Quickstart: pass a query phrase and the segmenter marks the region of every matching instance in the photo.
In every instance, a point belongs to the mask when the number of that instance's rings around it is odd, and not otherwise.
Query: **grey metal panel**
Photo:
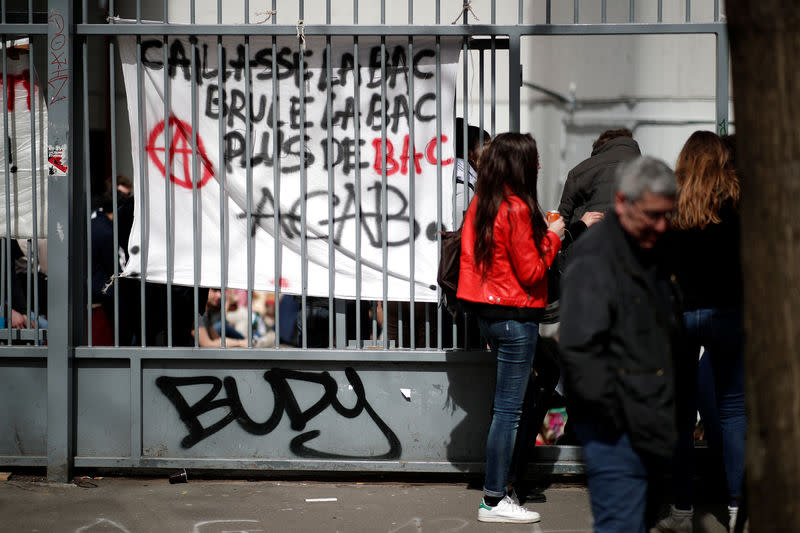
[[[476,383],[475,375],[487,375],[486,364],[409,366],[392,363],[337,365],[315,362],[287,364],[268,361],[252,361],[235,364],[219,361],[189,367],[181,362],[143,363],[143,456],[205,458],[212,457],[295,460],[299,459],[398,460],[405,462],[468,461],[479,462],[484,458],[493,384],[490,380]]]
[[[46,358],[39,358],[38,360],[9,358],[0,359],[0,398],[3,408],[0,412],[0,456],[44,456],[47,452],[47,381]],[[1,460],[0,464],[7,464]]]
[[[137,404],[138,400],[132,401],[130,378],[131,373],[127,362],[118,360],[83,360],[78,363],[75,382],[77,416],[75,422],[76,445],[75,454],[79,456],[110,455],[131,455],[132,406]]]
[[[72,371],[71,367],[72,325],[72,292],[69,285],[75,281],[70,277],[72,233],[72,212],[74,167],[72,159],[73,129],[72,102],[73,68],[72,40],[73,4],[71,0],[49,0],[47,93],[48,113],[48,156],[58,150],[67,169],[63,176],[57,170],[50,176],[48,194],[48,236],[48,251],[50,264],[60,266],[49,270],[48,296],[49,316],[47,382],[47,432],[48,480],[65,482],[70,478],[72,461]]]

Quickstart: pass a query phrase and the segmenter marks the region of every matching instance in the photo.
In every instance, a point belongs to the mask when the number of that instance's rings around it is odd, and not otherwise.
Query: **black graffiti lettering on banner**
[[[186,81],[190,81],[192,69],[191,54],[191,45],[199,42],[195,36],[187,39],[172,39],[169,44],[168,65],[168,76],[174,79],[180,72]],[[222,46],[221,63],[226,66],[222,77],[226,81],[232,77],[237,81],[243,80],[247,63],[244,44],[238,44],[235,48],[235,54],[230,54],[228,48]],[[288,47],[281,47],[277,52],[277,75],[279,80],[293,77],[295,86],[300,87],[300,54]],[[276,70],[272,61],[272,47],[257,50],[249,61],[250,70],[258,80],[271,80]],[[218,79],[217,62],[210,66],[208,55],[210,45],[204,44],[195,48],[195,79],[199,85],[206,79]],[[144,67],[153,70],[160,70],[164,67],[162,47],[162,40],[156,39],[142,40],[142,62]],[[303,80],[311,80],[314,72],[306,69]],[[305,49],[304,56],[307,62],[313,55],[313,50]],[[228,60],[229,55],[233,58]]]
[[[405,86],[408,86],[408,75],[407,48],[404,46],[396,46],[391,53],[386,48],[385,61],[385,71],[387,86],[390,88],[396,88],[398,74],[402,74]],[[372,47],[369,53],[369,80],[367,84],[367,88],[376,88],[381,86],[381,72],[380,47]],[[433,77],[434,73],[419,70],[419,64],[422,59],[426,57],[435,57],[435,53],[430,49],[423,49],[415,54],[413,60],[413,72],[415,78],[424,79],[429,79]]]
[[[356,206],[355,186],[347,182],[344,186],[348,193],[346,201],[341,213],[333,219],[335,229],[334,242],[339,243],[344,230],[345,222],[356,219],[356,207],[361,214],[361,224],[371,246],[375,248],[382,248],[383,244],[381,226],[382,228],[382,213],[378,210],[371,212],[364,210],[363,206]],[[387,206],[394,206],[396,212],[387,214],[387,225],[399,229],[398,233],[407,231],[410,214],[408,210],[409,202],[401,190],[391,185],[387,185]],[[382,182],[377,182],[366,190],[375,192],[374,205],[381,206]],[[409,243],[410,239],[408,236],[386,242],[387,247],[403,246]],[[414,241],[420,235],[420,226],[415,218],[414,223]],[[327,225],[327,220],[320,221],[320,225]],[[374,223],[374,228],[370,228],[370,220]],[[338,198],[335,198],[334,205],[338,205]],[[391,224],[394,222],[400,222],[400,224]],[[390,235],[393,231],[387,231]]]
[[[234,118],[240,119],[244,124],[247,120],[246,116],[247,104],[246,94],[240,89],[236,88],[220,90],[219,86],[215,84],[209,84],[206,93],[206,104],[204,112],[207,117],[218,120],[220,116],[227,117],[227,125],[233,128]],[[250,93],[250,124],[256,124],[261,122],[266,118],[266,125],[271,128],[273,124],[274,104],[268,102],[266,94],[256,94]],[[289,127],[296,130],[301,129],[300,119],[301,111],[300,98],[296,96],[290,96]],[[315,102],[314,96],[308,96],[304,98],[305,105]],[[313,127],[313,122],[305,121],[304,125],[307,130]],[[284,126],[286,122],[278,121],[278,127]]]
[[[340,139],[331,139],[332,144],[331,147],[332,151],[331,166],[335,167],[341,165],[341,171],[345,176],[349,176],[356,166],[356,156],[357,152],[355,139],[345,137]],[[320,144],[323,157],[324,168],[328,169],[328,139],[323,139]],[[360,161],[358,166],[364,170],[369,167],[369,161]],[[359,147],[358,153],[361,152],[360,148],[366,145],[366,139],[359,139],[358,145]]]
[[[328,372],[305,372],[275,368],[264,373],[264,380],[270,384],[274,400],[272,412],[265,422],[256,422],[248,415],[242,404],[235,378],[227,376],[223,379],[214,376],[180,377],[159,376],[156,380],[156,385],[177,410],[180,418],[189,432],[181,441],[183,448],[189,448],[221,430],[235,420],[247,433],[260,436],[270,434],[278,425],[285,413],[289,418],[292,431],[303,431],[308,423],[329,407],[344,418],[353,419],[366,412],[389,443],[389,451],[380,456],[362,456],[330,453],[310,448],[305,444],[321,435],[320,430],[313,430],[302,433],[291,440],[290,451],[300,457],[351,459],[363,458],[384,459],[398,459],[402,452],[402,446],[398,437],[381,418],[367,400],[363,383],[355,370],[349,366],[344,372],[356,398],[353,408],[345,407],[338,398],[338,383]],[[323,387],[324,393],[317,402],[305,410],[301,409],[288,380],[319,384]],[[179,388],[193,385],[210,385],[210,391],[198,401],[190,405],[181,392]],[[228,408],[229,412],[218,421],[205,427],[200,420],[201,416],[220,408]],[[224,385],[225,397],[217,398]]]
[[[345,98],[344,108],[334,108],[333,103],[337,98],[337,94],[333,91],[331,94],[331,108],[332,106],[331,123],[332,127],[340,126],[342,130],[347,131],[349,127],[350,122],[355,120],[355,109],[354,98],[351,96]],[[328,127],[328,122],[327,105],[325,105],[319,127],[326,131]]]
[[[393,133],[397,132],[400,125],[404,126],[408,124],[409,112],[408,100],[406,95],[396,95],[392,103],[389,99],[385,99],[386,117],[387,121],[386,128]],[[379,131],[382,129],[381,118],[382,113],[381,104],[381,94],[375,93],[371,98],[366,119],[366,123],[374,131]],[[435,100],[435,93],[426,93],[417,99],[414,109],[414,114],[416,119],[421,122],[428,122],[432,121],[436,118],[434,114],[425,115],[422,111],[423,106],[430,100]]]
[[[233,163],[238,157],[240,168],[246,168],[247,162],[245,151],[246,147],[244,133],[237,130],[226,132],[224,139],[224,159],[227,171],[232,173]],[[262,164],[269,167],[274,166],[274,155],[269,152],[272,145],[270,131],[262,131],[261,136],[261,141],[258,145],[260,150],[251,157],[251,168]],[[299,160],[300,152],[300,136],[296,135],[285,139],[283,132],[279,129],[278,136],[278,143],[280,147],[279,157],[294,156]],[[309,137],[305,136],[306,147],[304,168],[310,167],[315,162],[315,156],[308,148]],[[299,172],[300,164],[295,165],[281,165],[281,173],[290,173]]]
[[[209,49],[217,50],[214,44],[203,43],[195,47],[195,79],[200,85],[206,80],[218,78],[218,63],[226,66],[222,77],[226,81],[232,77],[238,81],[243,80],[247,63],[257,80],[271,80],[276,72],[279,80],[293,78],[296,87],[300,87],[300,52],[287,46],[280,47],[275,52],[277,68],[273,61],[273,50],[271,46],[252,51],[249,60],[245,57],[245,44],[237,44],[232,54],[228,47],[221,47],[220,62],[209,60]],[[179,71],[184,79],[190,81],[192,72],[191,45],[199,42],[196,36],[170,39],[168,57],[169,76],[174,79]],[[399,75],[407,87],[408,81],[407,47],[397,46],[390,51],[387,47],[385,56],[386,80],[389,88],[396,88]],[[142,63],[145,68],[156,70],[164,68],[162,48],[164,44],[161,39],[147,39],[142,41]],[[354,55],[348,51],[338,53],[337,77],[331,79],[331,86],[347,86],[347,73],[352,77],[355,66]],[[371,47],[368,53],[369,60],[366,85],[369,89],[381,86],[381,63],[380,58],[381,46]],[[413,77],[423,80],[430,79],[435,75],[433,70],[421,70],[420,63],[426,58],[435,58],[435,50],[424,48],[413,54]],[[327,52],[323,51],[322,66],[316,87],[321,91],[327,87]],[[314,55],[314,50],[307,47],[302,54],[307,66]],[[314,70],[306,68],[302,80],[309,81],[314,77]],[[359,83],[364,84],[364,76],[359,76]]]
[[[336,213],[332,221],[334,234],[333,239],[334,245],[338,246],[342,244],[342,237],[349,222],[355,220],[357,211],[361,214],[361,226],[370,246],[381,249],[383,245],[382,214],[378,211],[371,212],[356,204],[355,188],[353,184],[347,183],[343,185],[347,193],[344,204],[338,194],[332,194],[332,202]],[[399,247],[409,243],[408,227],[410,214],[408,210],[409,202],[401,190],[391,185],[387,185],[388,204],[395,207],[395,212],[387,214],[387,224],[395,230],[387,232],[401,235],[385,244],[389,247]],[[301,217],[302,202],[298,198],[288,210],[279,209],[282,238],[292,240],[299,238],[302,232]],[[274,217],[274,197],[270,188],[264,186],[261,190],[262,195],[251,217],[255,221],[251,230],[251,236],[255,236],[256,228]],[[327,240],[331,222],[327,217],[315,222],[307,220],[306,239]],[[366,189],[375,193],[374,205],[381,205],[382,182],[377,182]],[[307,201],[319,197],[327,200],[327,188],[306,193]],[[413,239],[419,237],[421,230],[419,222],[415,218]],[[240,213],[236,218],[243,219],[247,217],[246,213]]]
[[[214,119],[227,116],[227,127],[233,127],[235,117],[240,119],[242,123],[246,123],[246,96],[243,90],[235,88],[220,91],[218,85],[209,83],[206,93],[206,104],[204,112],[207,117]],[[273,106],[270,99],[269,108],[266,94],[257,95],[250,93],[250,124],[257,124],[266,118],[266,123],[270,128],[273,124]],[[279,128],[286,124],[282,121],[278,121]]]

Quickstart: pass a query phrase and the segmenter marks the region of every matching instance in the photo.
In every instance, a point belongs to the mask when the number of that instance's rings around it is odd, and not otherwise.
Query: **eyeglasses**
[[[677,214],[675,210],[663,211],[644,210],[635,202],[629,200],[629,204],[635,208],[639,213],[651,223],[656,224],[662,219],[669,223]]]

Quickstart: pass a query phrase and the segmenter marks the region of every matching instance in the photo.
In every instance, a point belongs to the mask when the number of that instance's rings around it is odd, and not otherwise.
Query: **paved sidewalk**
[[[52,484],[30,476],[12,476],[9,481],[0,482],[0,533],[162,533],[354,532],[409,533],[482,532],[591,533],[591,515],[587,489],[581,485],[553,485],[544,491],[545,501],[526,504],[543,516],[540,524],[481,524],[475,519],[481,495],[480,489],[463,482],[338,482],[195,480],[190,475],[188,483],[171,485],[166,478],[128,478],[76,479],[76,483]],[[696,532],[721,533],[725,531],[715,516],[698,512]]]

